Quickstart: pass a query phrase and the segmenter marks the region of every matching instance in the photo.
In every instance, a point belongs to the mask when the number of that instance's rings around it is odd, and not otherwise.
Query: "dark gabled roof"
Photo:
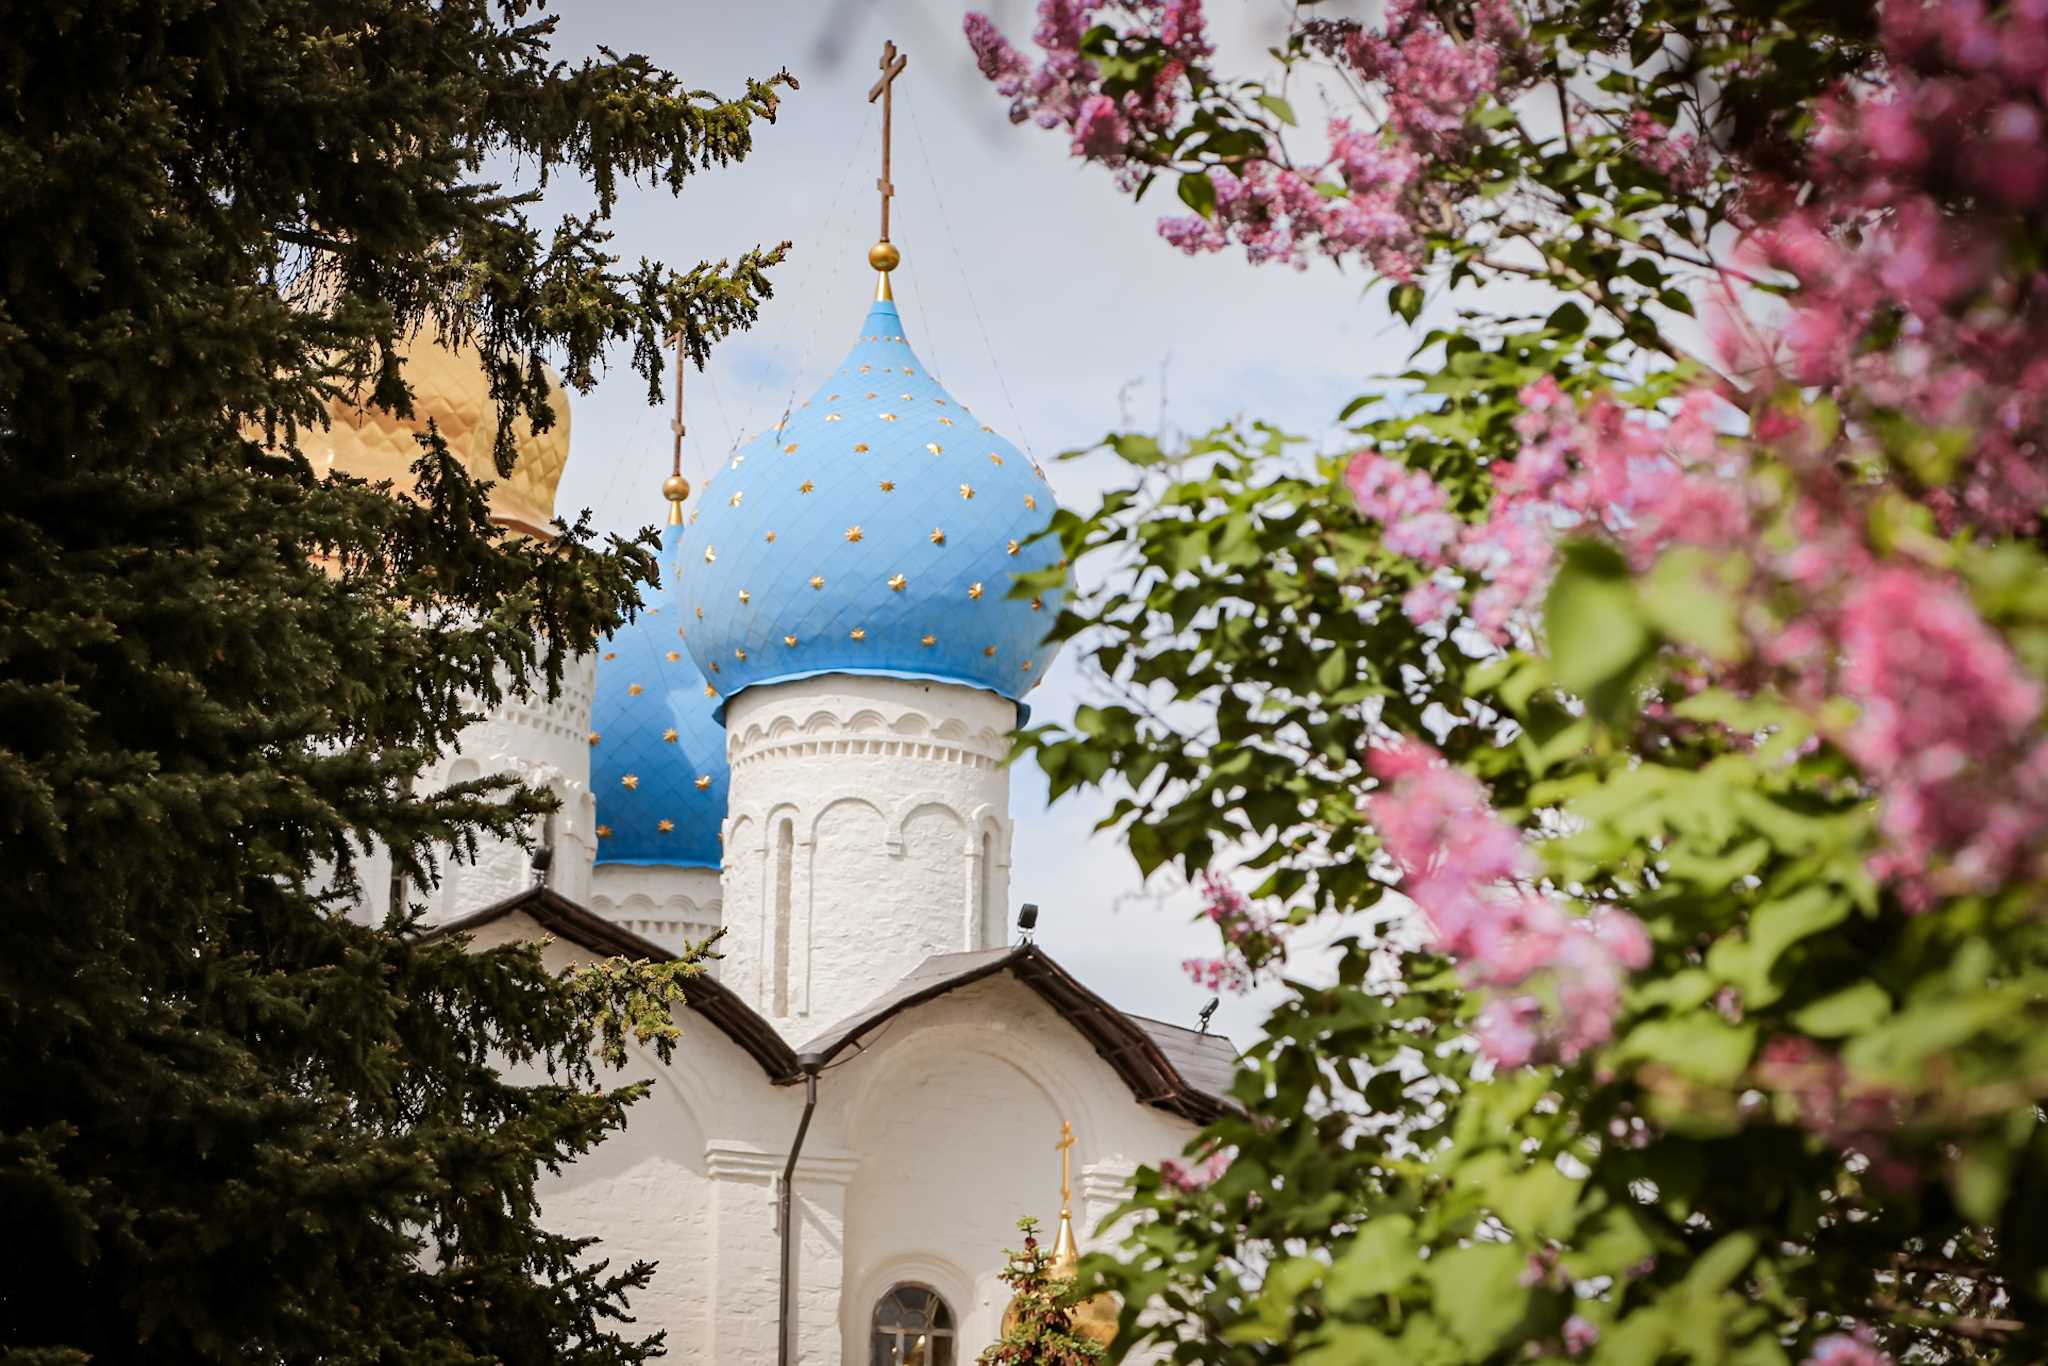
[[[536,887],[468,915],[433,927],[421,937],[429,940],[476,930],[514,913],[525,913],[550,934],[595,953],[660,962],[674,959],[676,954],[579,906],[549,888]],[[685,985],[686,1008],[703,1017],[760,1065],[772,1081],[783,1082],[797,1077],[796,1055],[773,1026],[743,1002],[740,997],[709,976],[696,976]]]
[[[1034,991],[1090,1042],[1138,1100],[1200,1124],[1216,1119],[1230,1104],[1224,1099],[1237,1059],[1236,1049],[1219,1036],[1203,1035],[1125,1014],[1085,987],[1033,944],[1016,947],[930,956],[887,993],[813,1039],[800,1051],[819,1054],[826,1064],[902,1012],[963,986],[1007,971]]]

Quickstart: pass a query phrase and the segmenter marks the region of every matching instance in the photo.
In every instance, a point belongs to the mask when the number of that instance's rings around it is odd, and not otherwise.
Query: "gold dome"
[[[545,432],[535,433],[525,418],[518,419],[514,429],[515,463],[509,476],[499,476],[492,456],[500,418],[478,350],[471,345],[453,349],[424,331],[403,347],[404,377],[413,392],[413,418],[403,420],[386,409],[358,406],[340,398],[329,405],[330,428],[302,433],[301,444],[318,475],[337,469],[373,482],[389,479],[400,491],[412,488],[411,467],[419,455],[418,439],[431,420],[449,448],[475,478],[494,482],[488,497],[494,522],[537,536],[550,535],[556,489],[567,467],[571,419],[566,391],[550,371],[548,399],[556,420]]]

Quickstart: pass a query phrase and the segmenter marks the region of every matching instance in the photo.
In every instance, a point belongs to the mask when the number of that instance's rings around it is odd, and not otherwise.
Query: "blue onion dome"
[[[1056,538],[1035,539],[1056,508],[1040,466],[947,393],[912,350],[893,302],[884,297],[871,306],[852,351],[810,399],[736,452],[715,474],[686,523],[684,542],[689,651],[724,699],[749,686],[837,672],[963,683],[1018,701],[1041,678],[1057,650],[1045,640],[1064,596],[1057,588],[1012,598],[1013,576],[1062,563]]]
[[[729,773],[723,727],[713,713],[718,701],[685,646],[685,615],[679,590],[684,564],[679,553],[681,526],[664,527],[660,567],[662,586],[642,612],[599,646],[592,713],[591,784],[596,801],[597,864],[719,868],[720,830],[727,808]]]

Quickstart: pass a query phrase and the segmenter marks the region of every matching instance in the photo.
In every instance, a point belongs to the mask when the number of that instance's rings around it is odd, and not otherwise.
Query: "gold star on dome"
[[[799,448],[799,443],[791,442],[785,445],[783,449],[785,453],[795,453]]]
[[[939,420],[940,424],[949,427],[954,425],[954,421],[949,417],[941,417]]]
[[[771,530],[765,533],[765,541],[768,543],[774,543],[778,534],[775,531]]]
[[[740,589],[737,594],[738,600],[743,605],[750,602],[750,595],[748,591],[744,589]]]
[[[616,651],[608,651],[603,655],[603,659],[607,661],[615,660],[617,657]]]
[[[710,662],[710,667],[713,673],[717,673],[721,671],[718,663],[715,660]]]
[[[642,685],[636,682],[629,685],[628,690],[629,696],[640,696],[644,690]]]
[[[865,629],[856,627],[849,632],[850,639],[858,642],[865,639]]]
[[[694,783],[698,790],[706,790],[711,786],[712,778],[707,774],[696,776]]]
[[[899,572],[886,581],[888,586],[891,590],[899,593],[903,591],[908,583],[905,575]]]
[[[899,396],[902,401],[907,402],[915,401],[912,394],[908,393],[904,393]]]
[[[935,635],[928,633],[921,637],[921,644],[926,647],[931,647],[935,645],[936,641]]]
[[[971,584],[968,590],[968,596],[973,600],[979,600],[983,595],[984,588],[982,583],[977,581]]]
[[[600,839],[607,839],[611,837],[613,833],[612,828],[606,824],[600,824],[595,827],[595,832]]]
[[[827,401],[836,401],[841,396],[835,392],[834,394],[829,395]]]
[[[989,453],[989,459],[993,465],[1000,466],[1004,463],[1000,454],[993,451]]]
[[[1021,664],[1021,671],[1029,673],[1032,669],[1033,665],[1032,661],[1027,659]]]
[[[809,586],[815,590],[821,590],[825,585],[825,579],[821,576],[814,575],[809,580]]]
[[[934,397],[934,403],[938,406],[947,406],[947,401],[942,397]]]
[[[888,412],[879,413],[880,420],[891,422],[896,421],[896,415]]]
[[[589,732],[588,739],[589,745],[594,747],[600,743],[601,737],[601,733],[594,730]]]
[[[736,471],[745,460],[745,455],[737,455],[730,461],[730,467]],[[693,511],[692,516],[692,520],[694,520],[695,514]]]
[[[734,652],[737,661],[743,662],[747,659],[746,651],[742,648],[736,648]]]
[[[676,632],[679,639],[687,639],[685,628],[681,627],[677,627]]]
[[[895,487],[894,481],[884,480],[879,483],[879,490],[884,493],[892,492]]]
[[[864,533],[859,525],[848,527],[845,533],[845,539],[850,543],[857,543],[863,539]]]
[[[792,648],[796,647],[798,643],[798,637],[792,634],[790,634],[783,637],[786,646]]]
[[[867,364],[864,364],[859,367],[859,373],[865,374],[870,372],[871,366]]]
[[[707,698],[714,698],[718,695],[715,688],[708,682],[704,685],[704,692]]]
[[[877,397],[877,393],[874,391],[867,391],[863,397],[867,400],[872,400]]]
[[[639,779],[637,775],[633,774],[622,775],[621,784],[626,790],[636,790],[639,785]]]
[[[928,452],[937,455],[942,453],[943,447],[938,443],[934,442],[930,442],[925,444]]]
[[[679,732],[672,727],[665,730],[662,735],[662,740],[667,743],[677,743],[679,736]]]
[[[938,546],[942,546],[945,544],[946,536],[943,530],[938,528],[934,528],[929,537],[931,543]]]
[[[994,657],[998,651],[998,647],[992,644],[984,648],[983,654],[987,657]]]
[[[959,487],[960,491],[960,495],[963,500],[971,500],[974,496],[974,490],[970,484],[961,484]]]
[[[808,494],[814,490],[814,483],[809,480],[805,480],[799,487],[798,491],[802,494]]]
[[[867,453],[870,449],[867,443],[861,442],[855,444],[852,449],[854,453]]]
[[[711,546],[706,546],[704,553],[704,560],[706,564],[715,563],[715,547]]]
[[[1036,502],[1034,496],[1028,494],[1024,496],[1024,503],[1028,510],[1036,510]]]
[[[980,427],[981,432],[992,433],[992,427],[986,424],[982,424]]]
[[[677,662],[680,658],[680,653],[674,650],[666,651],[665,658],[670,662]]]
[[[1041,611],[1043,607],[1042,598],[1035,596],[1030,600],[1029,608],[1034,612]]]
[[[1020,544],[1016,539],[1011,539],[1006,542],[1006,554],[1010,556],[1014,556],[1018,554],[1020,550]]]
[[[834,413],[826,414],[825,422],[836,422],[841,420],[841,415]]]
[[[744,491],[735,491],[731,496],[729,500],[729,506],[736,508],[740,506],[743,500]]]
[[[657,822],[657,832],[663,834],[672,833],[674,829],[674,824],[672,820],[664,817]]]
[[[703,608],[699,606],[694,609],[697,619],[703,619],[704,615]]]

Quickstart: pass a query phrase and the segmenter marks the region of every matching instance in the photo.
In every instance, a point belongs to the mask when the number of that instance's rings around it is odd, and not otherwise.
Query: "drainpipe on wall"
[[[797,1065],[805,1078],[806,1094],[804,1107],[779,1186],[778,1224],[780,1233],[780,1279],[779,1366],[791,1366],[793,1345],[792,1302],[793,1289],[792,1264],[795,1243],[793,1228],[793,1176],[817,1100],[817,1079],[824,1062],[821,1054],[807,1053],[798,1056]]]

